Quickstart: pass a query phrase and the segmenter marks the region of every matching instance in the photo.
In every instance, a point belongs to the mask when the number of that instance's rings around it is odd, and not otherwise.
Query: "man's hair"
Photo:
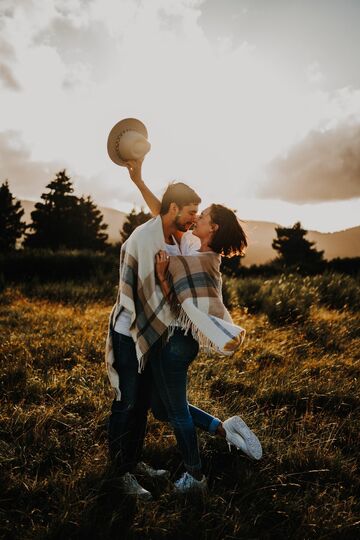
[[[187,205],[192,204],[201,204],[201,199],[194,190],[187,185],[181,182],[174,182],[169,184],[162,198],[160,212],[161,216],[165,214],[169,211],[170,204],[174,202],[180,209]]]

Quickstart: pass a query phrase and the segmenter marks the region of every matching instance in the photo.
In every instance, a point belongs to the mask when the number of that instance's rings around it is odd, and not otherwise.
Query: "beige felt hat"
[[[112,161],[118,165],[125,166],[127,160],[135,160],[142,159],[149,152],[151,145],[147,139],[148,135],[145,125],[140,121],[134,118],[129,118],[119,121],[111,130],[108,137],[107,146],[108,154]]]

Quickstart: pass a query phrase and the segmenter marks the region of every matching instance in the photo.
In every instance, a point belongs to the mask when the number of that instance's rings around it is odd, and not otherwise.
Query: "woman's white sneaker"
[[[134,475],[128,472],[121,477],[121,486],[123,494],[133,496],[140,498],[144,500],[148,500],[152,499],[151,493],[142,487],[138,482]]]
[[[234,416],[224,421],[222,425],[226,433],[226,439],[230,447],[231,444],[240,449],[251,458],[258,460],[262,458],[262,448],[259,440],[242,419],[240,416]]]
[[[207,490],[207,480],[204,474],[201,480],[195,479],[192,475],[187,472],[185,472],[181,478],[175,482],[174,487],[175,485],[175,491],[183,493],[190,491],[198,490],[203,492]]]

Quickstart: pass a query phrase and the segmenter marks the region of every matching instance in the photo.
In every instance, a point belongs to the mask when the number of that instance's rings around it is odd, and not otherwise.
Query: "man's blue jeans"
[[[214,434],[221,421],[204,411],[189,404],[187,400],[187,370],[197,355],[199,347],[198,342],[190,335],[184,335],[183,331],[178,329],[165,345],[160,341],[152,347],[148,361],[151,366],[153,382],[151,405],[155,417],[161,420],[169,421],[173,428],[186,469],[190,473],[201,471],[201,464],[196,431],[197,427]]]
[[[121,401],[113,401],[109,423],[108,436],[110,455],[120,474],[132,471],[140,459],[146,430],[148,410],[150,406],[151,388],[151,370],[148,364],[142,373],[138,374],[138,362],[134,342],[131,337],[112,331],[113,346],[115,361],[114,366],[118,373],[121,393]]]

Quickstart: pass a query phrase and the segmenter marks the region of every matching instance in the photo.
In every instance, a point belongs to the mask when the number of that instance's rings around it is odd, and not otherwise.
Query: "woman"
[[[207,484],[206,479],[202,472],[195,426],[226,438],[229,444],[233,444],[254,459],[260,459],[262,452],[261,445],[257,438],[241,418],[237,416],[228,419],[224,423],[198,408],[188,404],[186,395],[187,381],[187,371],[199,348],[198,338],[205,333],[195,328],[192,349],[186,356],[191,360],[184,360],[184,354],[178,354],[173,345],[159,343],[152,348],[149,358],[153,379],[152,406],[155,417],[171,422],[187,471],[175,484],[175,489],[182,492],[194,488],[205,489]],[[185,257],[171,257],[164,251],[157,253],[155,262],[156,274],[164,295],[171,303],[174,299],[171,285],[168,280],[168,269],[176,259],[187,259],[185,266],[192,265],[191,260],[199,259],[202,265],[206,259],[205,267],[212,270],[210,277],[217,292],[211,294],[219,299],[217,307],[221,303],[221,281],[219,269],[222,255],[242,254],[247,244],[246,237],[234,212],[221,205],[211,205],[198,217],[193,231],[185,232],[181,242]],[[160,202],[144,183],[141,177],[141,162],[128,162],[129,175],[141,192],[153,215],[158,215],[160,208]],[[171,332],[177,334],[177,345],[181,350],[184,325],[192,330],[198,325],[192,322],[192,303],[186,302],[187,298],[181,305],[180,311],[185,306],[183,317],[177,318]],[[178,289],[174,287],[178,300],[187,279],[179,279],[181,284]],[[241,343],[244,332],[241,328],[238,334]],[[200,285],[198,281],[195,290]],[[206,333],[206,323],[203,328]],[[194,320],[198,321],[195,315]]]

